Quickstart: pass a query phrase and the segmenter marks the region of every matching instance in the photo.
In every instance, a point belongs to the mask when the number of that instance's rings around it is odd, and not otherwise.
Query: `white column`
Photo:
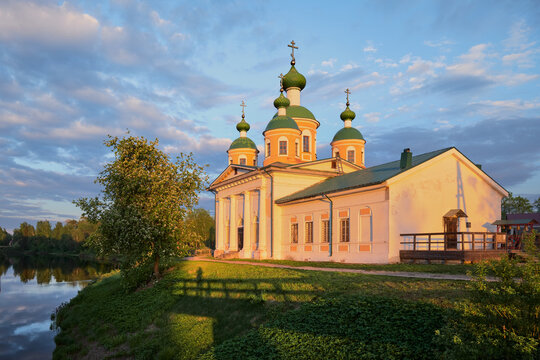
[[[251,201],[250,191],[246,191],[243,193],[244,201],[243,211],[244,213],[243,221],[244,229],[244,242],[243,246],[244,250],[244,256],[251,258],[252,250],[252,235],[251,231],[252,227]]]
[[[262,178],[262,184],[260,189],[259,202],[259,254],[261,259],[267,258],[269,256],[268,247],[268,241],[270,221],[270,213],[267,211],[268,207],[268,203],[270,202],[269,185],[270,180],[266,178]]]
[[[237,226],[237,212],[236,195],[230,195],[230,206],[229,227],[230,225],[229,232],[230,230],[229,237],[230,242],[229,247],[229,251],[238,251]]]
[[[226,239],[225,232],[225,223],[226,219],[225,208],[225,199],[217,199],[216,214],[215,216],[216,220],[216,250],[225,250],[225,243]]]

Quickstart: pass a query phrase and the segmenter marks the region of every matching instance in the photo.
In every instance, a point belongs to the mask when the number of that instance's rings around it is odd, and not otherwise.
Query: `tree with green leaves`
[[[207,210],[200,208],[194,210],[189,214],[188,218],[194,230],[204,242],[205,246],[211,249],[215,248],[215,221],[214,219]]]
[[[535,209],[536,214],[537,213],[540,213],[540,197],[539,197],[534,201],[533,205]]]
[[[136,274],[149,265],[153,267],[154,277],[160,277],[160,260],[174,257],[185,256],[200,243],[200,239],[186,221],[189,213],[198,201],[198,193],[204,189],[207,179],[202,167],[196,164],[191,155],[182,154],[173,162],[166,153],[158,149],[158,140],[150,142],[143,137],[128,136],[123,138],[111,137],[104,144],[114,152],[114,160],[106,165],[95,181],[103,187],[99,198],[81,198],[74,203],[82,209],[84,215],[90,222],[98,224],[97,231],[89,237],[88,242],[100,255],[119,256],[123,259],[122,268],[125,278],[130,274]]]
[[[509,214],[529,213],[533,212],[532,205],[528,199],[521,196],[514,196],[510,191],[508,197],[503,198],[501,205],[501,210],[503,217]]]
[[[46,238],[50,238],[52,234],[51,226],[49,222],[50,221],[44,220],[46,221],[38,221],[36,227],[36,234],[37,236],[41,236]]]

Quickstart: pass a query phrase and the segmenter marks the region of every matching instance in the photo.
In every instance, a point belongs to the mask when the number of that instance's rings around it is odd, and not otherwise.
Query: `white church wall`
[[[402,247],[400,243],[402,239],[400,233],[417,233],[444,232],[443,215],[452,209],[462,209],[468,216],[467,221],[471,222],[471,228],[467,229],[465,225],[465,220],[461,220],[457,231],[486,232],[490,223],[500,218],[500,203],[502,196],[502,188],[496,189],[479,169],[454,149],[412,169],[403,174],[389,181],[390,216],[389,231],[389,260],[393,262],[399,261],[399,251]]]

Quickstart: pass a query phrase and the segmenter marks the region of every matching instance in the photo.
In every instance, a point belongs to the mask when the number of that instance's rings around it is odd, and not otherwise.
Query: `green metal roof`
[[[341,140],[350,139],[357,139],[364,140],[364,139],[360,131],[355,128],[351,127],[347,128],[348,127],[343,127],[345,128],[340,129],[335,135],[332,141],[332,142]]]
[[[288,88],[295,87],[300,88],[300,90],[304,89],[304,88],[306,84],[306,79],[302,74],[297,71],[294,65],[292,65],[291,68],[287,74],[283,77],[282,81],[284,89],[287,90]]]
[[[296,123],[291,117],[287,116],[275,116],[267,125],[263,133],[263,134],[267,131],[275,129],[284,128],[290,128],[294,129],[299,130],[298,126]]]
[[[315,117],[311,111],[306,108],[302,106],[295,105],[291,105],[286,108],[286,115],[293,118],[304,118],[311,119],[317,121]],[[277,116],[277,112],[274,116],[275,117]]]
[[[323,195],[355,188],[365,187],[382,183],[387,180],[416,166],[425,162],[445,152],[449,151],[452,147],[443,149],[419,155],[413,156],[411,168],[401,169],[399,160],[376,166],[371,167],[328,179],[312,186],[285,197],[278,199],[276,203],[281,204],[297,200]]]
[[[250,138],[246,137],[240,137],[235,140],[232,143],[229,148],[229,150],[233,149],[246,148],[258,150],[257,149],[256,145]]]

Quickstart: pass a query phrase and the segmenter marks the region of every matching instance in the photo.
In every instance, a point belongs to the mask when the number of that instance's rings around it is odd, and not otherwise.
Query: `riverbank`
[[[57,324],[63,329],[56,339],[57,347],[53,356],[58,359],[115,356],[145,358],[173,358],[192,359],[202,356],[213,358],[236,358],[223,355],[254,341],[254,336],[265,344],[261,349],[267,349],[267,341],[256,335],[261,331],[272,337],[283,337],[283,347],[293,341],[285,335],[287,326],[297,327],[311,321],[321,324],[331,322],[335,325],[326,329],[314,327],[312,333],[298,332],[304,339],[298,342],[304,346],[306,341],[324,342],[347,341],[350,352],[375,345],[351,339],[339,333],[355,327],[363,336],[370,332],[382,334],[389,331],[395,339],[377,339],[386,343],[388,348],[381,353],[391,357],[399,353],[408,354],[413,358],[434,358],[433,350],[425,351],[428,344],[437,350],[435,333],[453,307],[453,302],[468,297],[469,291],[465,282],[461,281],[408,279],[345,273],[310,271],[196,261],[181,261],[158,282],[134,293],[124,294],[119,275],[113,274],[86,288],[60,312]],[[340,308],[349,310],[361,309],[365,330],[358,330],[358,319],[341,316],[341,323],[334,323]],[[381,322],[367,319],[384,308],[384,316],[392,318],[397,313],[399,318],[393,319],[391,328]],[[415,338],[402,342],[405,336],[395,334],[396,326],[405,330],[417,325]],[[271,324],[282,324],[284,333],[269,335]],[[332,356],[332,348],[324,348],[328,356]],[[291,316],[295,319],[293,323],[285,324]],[[306,357],[313,351],[306,348]],[[338,332],[331,336],[327,331]]]

